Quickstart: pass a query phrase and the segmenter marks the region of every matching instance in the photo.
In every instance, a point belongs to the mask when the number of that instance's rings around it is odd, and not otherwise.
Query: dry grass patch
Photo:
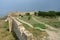
[[[4,20],[0,20],[0,40],[15,40],[15,39],[12,34],[12,33],[7,30],[9,26],[8,27],[8,22],[4,22]]]

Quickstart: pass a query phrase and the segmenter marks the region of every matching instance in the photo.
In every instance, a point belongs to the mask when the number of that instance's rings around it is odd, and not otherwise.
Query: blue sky
[[[51,10],[60,11],[60,0],[0,0],[0,16],[6,15],[8,13],[6,12],[15,11],[21,11],[19,12],[26,11],[40,11],[38,10],[43,11],[47,11]]]

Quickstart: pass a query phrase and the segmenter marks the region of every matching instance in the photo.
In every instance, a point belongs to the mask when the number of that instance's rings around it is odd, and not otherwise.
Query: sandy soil
[[[49,34],[47,35],[49,35],[47,40],[60,40],[60,30],[57,29],[47,24],[41,22],[34,18],[33,17],[34,20],[42,24],[43,24],[49,28],[44,30]]]

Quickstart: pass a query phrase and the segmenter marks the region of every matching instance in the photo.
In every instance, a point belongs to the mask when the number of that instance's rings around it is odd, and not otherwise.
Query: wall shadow
[[[15,32],[13,31],[11,32],[13,36],[15,39],[15,40],[19,40]]]

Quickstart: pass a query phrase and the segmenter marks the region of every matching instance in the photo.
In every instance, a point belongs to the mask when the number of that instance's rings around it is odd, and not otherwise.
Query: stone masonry
[[[13,30],[18,38],[20,40],[33,40],[33,36],[32,33],[31,33],[27,30],[24,28],[24,26],[13,17],[9,16],[8,19],[9,17],[9,28],[10,32]]]

